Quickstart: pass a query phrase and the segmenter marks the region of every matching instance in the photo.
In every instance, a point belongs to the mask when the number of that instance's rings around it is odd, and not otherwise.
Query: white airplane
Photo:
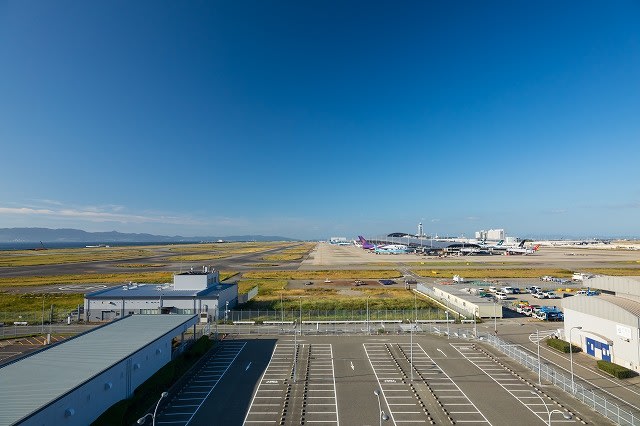
[[[528,255],[533,254],[537,251],[539,250],[540,246],[539,244],[531,248],[528,248],[524,247],[524,241],[521,246],[513,248],[508,248],[505,253],[511,255],[516,254]]]
[[[376,254],[400,254],[407,253],[408,249],[406,245],[393,244],[389,244],[391,245],[377,246],[373,249]]]

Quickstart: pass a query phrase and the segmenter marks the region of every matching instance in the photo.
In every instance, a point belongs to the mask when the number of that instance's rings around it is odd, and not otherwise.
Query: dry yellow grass
[[[559,277],[572,277],[573,271],[562,269],[542,269],[500,268],[501,269],[490,268],[488,269],[421,269],[413,270],[413,272],[422,277],[453,278],[453,275],[459,274],[466,278],[536,278],[547,275]]]
[[[209,261],[217,259],[226,258],[232,255],[229,254],[199,254],[195,255],[184,255],[168,257],[162,260],[169,261],[180,262],[185,261],[183,262],[202,261]]]
[[[77,249],[66,249],[39,251],[0,251],[0,267],[13,267],[57,264],[76,263],[132,259],[149,256],[153,253],[149,250],[132,247],[124,248]]]
[[[318,271],[257,271],[247,272],[243,274],[243,278],[250,279],[274,279],[297,280],[305,280],[324,279],[328,278],[332,280],[367,279],[388,279],[401,277],[403,274],[396,270],[374,270],[370,271],[366,270],[322,270]]]
[[[169,283],[173,281],[174,272],[138,272],[132,271],[130,272],[103,274],[95,274],[91,273],[87,274],[60,275],[50,276],[10,277],[0,278],[0,289],[4,288],[51,285],[80,284],[95,283],[113,284],[117,284],[129,282],[146,283]],[[220,280],[226,279],[236,274],[238,272],[226,271],[220,271]]]

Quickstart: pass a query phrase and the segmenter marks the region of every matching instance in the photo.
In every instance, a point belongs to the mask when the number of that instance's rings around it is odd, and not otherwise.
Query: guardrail
[[[579,400],[590,407],[595,411],[620,425],[640,426],[640,416],[629,407],[620,406],[612,401],[597,390],[590,388],[578,378],[572,381],[570,376],[544,363],[538,363],[538,358],[527,351],[516,345],[507,342],[495,335],[487,335],[487,342],[520,364],[532,371],[543,380],[550,383]]]

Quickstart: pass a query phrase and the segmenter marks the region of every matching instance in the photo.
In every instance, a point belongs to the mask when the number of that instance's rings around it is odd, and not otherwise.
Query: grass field
[[[296,247],[282,251],[281,253],[269,255],[266,255],[261,259],[267,262],[286,261],[294,261],[302,259],[304,256],[308,255],[311,250],[315,247],[316,243],[306,243],[301,246]]]
[[[0,267],[11,267],[79,263],[97,261],[106,261],[132,259],[149,256],[154,252],[147,249],[143,249],[138,247],[127,247],[125,248],[75,249],[58,249],[38,251],[0,251]]]
[[[106,284],[119,284],[131,282],[142,283],[168,283],[173,281],[173,272],[139,272],[132,271],[128,272],[104,274],[94,274],[96,273],[47,276],[13,277],[8,277],[0,278],[0,290],[15,287],[41,286],[50,285],[85,284],[95,283]],[[220,271],[220,280],[224,280],[236,274],[238,272],[230,271]]]
[[[389,279],[402,277],[402,273],[396,270],[373,270],[369,271],[365,270],[321,270],[317,271],[257,271],[247,272],[243,274],[243,278],[252,279],[273,279],[296,280],[311,280],[324,279],[328,278],[332,280],[369,279]]]
[[[0,292],[0,312],[41,312],[44,300],[45,309],[49,309],[52,304],[57,308],[65,310],[74,310],[79,304],[83,304],[84,294],[64,294],[60,293],[48,294],[38,294],[24,293],[24,294]]]

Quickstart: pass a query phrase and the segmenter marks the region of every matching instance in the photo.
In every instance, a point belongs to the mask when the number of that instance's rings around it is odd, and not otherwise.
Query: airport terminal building
[[[174,275],[174,284],[130,284],[106,289],[86,294],[84,301],[85,320],[89,322],[109,321],[135,314],[199,314],[204,322],[224,317],[225,311],[236,306],[238,302],[238,291],[237,284],[220,284],[219,279],[219,271],[204,267],[202,271],[191,271]]]
[[[585,284],[591,288],[600,289],[603,293],[598,296],[577,295],[563,299],[562,304],[565,318],[564,327],[565,339],[582,348],[585,353],[597,359],[606,360],[633,370],[640,372],[640,277],[623,277],[601,276],[586,280]]]

